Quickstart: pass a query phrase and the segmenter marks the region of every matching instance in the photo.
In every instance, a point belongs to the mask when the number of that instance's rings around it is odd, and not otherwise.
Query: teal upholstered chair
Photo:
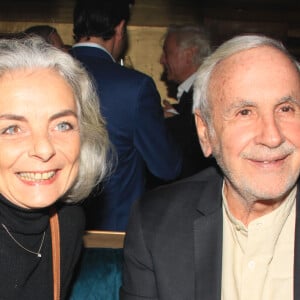
[[[123,242],[125,234],[120,232],[89,231],[85,234],[84,241],[85,247],[79,267],[78,272],[71,291],[70,300],[119,300],[119,289],[121,285],[121,279],[123,259]]]

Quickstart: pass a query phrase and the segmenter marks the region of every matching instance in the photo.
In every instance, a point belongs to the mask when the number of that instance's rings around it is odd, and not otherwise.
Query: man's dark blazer
[[[131,204],[143,194],[145,183],[145,165],[156,176],[164,180],[173,180],[178,176],[181,168],[181,156],[180,152],[167,133],[164,121],[162,108],[160,102],[160,97],[153,81],[150,77],[140,72],[123,67],[113,61],[109,54],[100,48],[84,46],[72,47],[71,55],[81,61],[94,78],[100,99],[100,109],[106,121],[109,137],[117,153],[117,164],[112,174],[104,184],[104,188],[100,195],[101,199],[90,201],[91,205],[87,209],[87,220],[89,229],[98,229],[124,231],[127,225]]]
[[[129,224],[125,242],[124,256],[125,258],[123,278],[123,285],[121,291],[121,300],[157,300],[221,300],[222,252],[222,228],[223,224],[222,207],[222,176],[212,167],[192,177],[166,186],[161,187],[146,194],[142,200],[135,204]],[[299,253],[300,239],[299,209],[300,193],[298,184],[297,199],[295,253]],[[295,255],[294,264],[295,269],[294,276],[295,283],[300,282],[300,255]],[[300,299],[300,284],[295,284],[295,299]]]
[[[174,108],[179,112],[179,114],[165,119],[168,129],[171,133],[173,137],[181,149],[183,154],[183,164],[182,171],[180,177],[185,178],[195,174],[206,168],[216,163],[213,158],[205,158],[203,154],[200,146],[196,128],[195,124],[194,115],[192,112],[193,102],[193,88],[191,87],[189,91],[183,93],[178,104],[173,104]]]

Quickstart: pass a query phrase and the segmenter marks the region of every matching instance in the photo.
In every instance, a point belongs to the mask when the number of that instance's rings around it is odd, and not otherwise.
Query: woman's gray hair
[[[202,62],[211,52],[210,42],[209,38],[208,33],[204,28],[199,26],[186,24],[182,25],[171,24],[168,27],[165,37],[170,34],[174,34],[177,44],[180,49],[186,49],[191,47],[195,47],[196,51],[194,56],[193,61],[196,66],[199,66]]]
[[[71,86],[77,106],[80,130],[80,137],[81,143],[80,156],[79,173],[74,183],[61,200],[66,202],[75,203],[87,197],[95,185],[101,181],[110,169],[110,165],[107,159],[110,145],[104,121],[100,113],[98,96],[92,80],[83,66],[70,55],[52,46],[39,37],[31,37],[19,39],[0,39],[0,78],[7,72],[22,69],[33,69],[43,68],[55,70]]]
[[[209,85],[212,74],[217,65],[224,60],[229,57],[239,52],[247,50],[254,48],[266,46],[270,47],[275,48],[284,53],[289,58],[300,72],[300,66],[298,62],[290,55],[288,51],[281,42],[271,38],[261,35],[241,35],[233,38],[229,40],[224,43],[211,54],[203,63],[200,67],[197,73],[196,79],[194,83],[193,106],[193,112],[199,110],[202,117],[208,125],[212,125],[211,122],[211,113],[209,97]]]

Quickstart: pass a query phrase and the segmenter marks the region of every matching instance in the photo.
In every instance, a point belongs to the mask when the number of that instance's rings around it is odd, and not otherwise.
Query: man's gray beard
[[[296,177],[290,175],[290,178],[282,178],[282,180],[287,182],[286,189],[279,194],[274,197],[274,196],[259,190],[259,187],[255,186],[254,181],[251,185],[247,183],[252,179],[245,178],[245,174],[233,174],[226,166],[223,159],[222,152],[220,145],[215,141],[212,154],[215,158],[217,163],[221,169],[227,182],[229,182],[231,186],[234,190],[240,197],[240,198],[247,207],[251,207],[255,202],[260,201],[269,201],[276,202],[280,201],[285,198],[294,187],[296,185],[300,170]],[[288,145],[282,145],[282,150],[275,149],[277,151],[284,151],[284,153],[290,153],[294,151],[296,147],[286,144]],[[214,132],[212,134],[210,131],[210,138],[212,141],[216,140]],[[249,158],[249,153],[246,152],[244,156],[248,156]]]

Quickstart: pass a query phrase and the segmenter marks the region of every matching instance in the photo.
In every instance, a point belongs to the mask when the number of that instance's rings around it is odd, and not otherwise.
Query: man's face
[[[251,204],[256,201],[272,200],[281,201],[294,186],[299,175],[300,165],[300,81],[299,74],[290,60],[279,51],[270,47],[260,47],[237,53],[221,62],[213,72],[209,87],[209,98],[212,108],[212,126],[214,130],[209,131],[206,126],[198,122],[198,132],[203,132],[203,126],[208,136],[207,140],[202,140],[206,155],[213,154],[216,158],[225,175],[225,188],[227,199],[241,199]]]
[[[160,62],[163,66],[169,81],[173,81],[179,84],[185,80],[186,66],[185,50],[180,48],[177,44],[175,34],[170,33],[166,36],[163,47],[163,51],[160,60]]]

